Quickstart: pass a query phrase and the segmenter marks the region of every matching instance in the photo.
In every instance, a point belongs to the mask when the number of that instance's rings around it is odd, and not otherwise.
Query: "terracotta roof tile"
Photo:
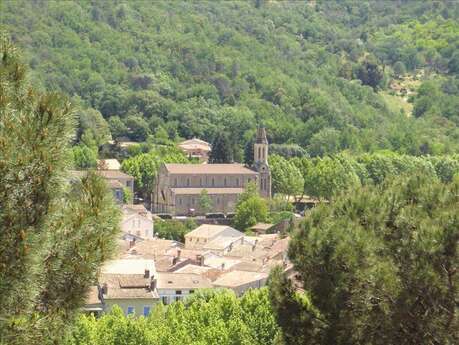
[[[174,174],[190,174],[194,175],[203,174],[223,174],[227,175],[234,174],[257,175],[258,173],[248,168],[241,164],[234,163],[232,164],[165,164],[166,169],[169,173]]]
[[[171,191],[176,195],[198,195],[203,191],[201,190],[206,189],[209,195],[222,194],[240,194],[244,192],[243,188],[171,188]]]

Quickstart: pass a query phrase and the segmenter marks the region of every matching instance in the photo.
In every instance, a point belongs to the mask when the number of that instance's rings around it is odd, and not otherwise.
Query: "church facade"
[[[267,198],[271,197],[271,176],[268,161],[268,143],[264,128],[258,128],[256,140],[254,147],[254,164],[250,168],[238,163],[226,164],[164,164],[160,167],[152,195],[152,213],[166,213],[174,215],[186,215],[190,214],[201,215],[207,212],[218,212],[225,213],[234,212],[238,197],[245,189],[250,182],[255,183],[258,187],[260,195]],[[211,207],[207,210],[202,209],[200,201],[201,193],[205,189],[211,201]]]

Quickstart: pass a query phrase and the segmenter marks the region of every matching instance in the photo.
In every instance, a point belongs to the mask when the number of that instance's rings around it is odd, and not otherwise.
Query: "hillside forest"
[[[103,147],[112,139],[169,144],[184,138],[198,137],[211,143],[223,133],[229,137],[234,160],[244,161],[244,149],[253,137],[257,125],[266,126],[269,140],[277,151],[317,157],[346,151],[355,154],[385,150],[412,155],[450,154],[459,151],[459,26],[458,22],[459,4],[453,1],[263,1],[188,2],[146,1],[71,1],[19,0],[2,2],[1,26],[21,49],[38,88],[66,93],[78,107],[79,124],[74,153],[77,166],[92,165],[97,156],[113,155],[115,149]]]

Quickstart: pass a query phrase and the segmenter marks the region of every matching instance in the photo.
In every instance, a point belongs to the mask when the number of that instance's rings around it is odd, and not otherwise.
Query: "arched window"
[[[265,157],[265,148],[263,148],[262,151],[262,158],[264,161]]]
[[[258,147],[258,161],[261,157],[261,147]]]

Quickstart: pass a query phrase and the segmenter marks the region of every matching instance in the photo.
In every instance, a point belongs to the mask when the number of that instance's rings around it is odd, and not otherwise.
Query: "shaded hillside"
[[[310,155],[334,153],[343,150],[357,152],[389,149],[412,154],[458,151],[459,135],[456,118],[457,82],[454,72],[456,36],[457,5],[444,2],[423,5],[418,2],[374,2],[368,3],[320,1],[308,2],[267,1],[237,2],[135,2],[105,1],[53,2],[35,1],[3,2],[1,19],[2,25],[25,52],[29,64],[37,79],[43,81],[43,88],[60,90],[74,97],[76,102],[99,111],[108,122],[113,136],[127,136],[134,140],[144,141],[150,135],[167,135],[171,139],[196,136],[212,141],[222,128],[229,133],[239,154],[258,123],[267,126],[270,141],[278,144],[295,143],[307,149]],[[446,96],[454,98],[445,106],[454,113],[445,117],[440,107],[424,116],[409,118],[393,109],[375,90],[386,89],[393,72],[393,67],[400,59],[407,70],[423,67],[434,68],[444,75],[448,85],[454,86]],[[434,20],[440,34],[405,51],[403,47],[393,48],[391,37],[407,39],[417,31],[410,26],[415,19],[427,24]],[[436,63],[421,59],[432,46]],[[387,56],[387,49],[399,52],[400,57]],[[414,64],[405,63],[413,56],[420,59]],[[440,83],[437,89],[446,94]]]

